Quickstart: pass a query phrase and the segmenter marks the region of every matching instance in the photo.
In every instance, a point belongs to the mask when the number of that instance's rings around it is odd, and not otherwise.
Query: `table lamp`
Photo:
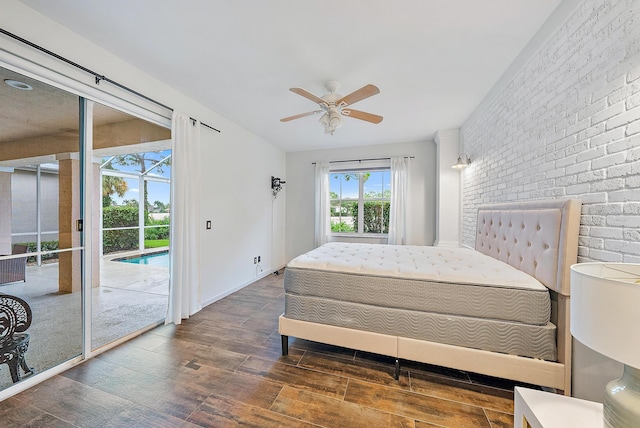
[[[610,382],[606,386],[603,405],[604,411],[604,423],[606,427],[640,427],[640,264],[620,263],[581,263],[571,266],[571,282],[570,329],[573,336],[579,341],[595,351],[624,364],[624,370],[621,378]]]

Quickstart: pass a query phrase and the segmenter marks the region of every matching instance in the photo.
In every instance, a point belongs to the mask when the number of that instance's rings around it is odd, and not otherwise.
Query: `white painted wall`
[[[168,106],[185,113],[221,130],[220,134],[202,126],[201,205],[202,236],[201,241],[201,260],[202,302],[206,304],[248,284],[260,276],[260,272],[253,263],[253,257],[260,255],[264,275],[284,265],[284,194],[273,204],[270,189],[270,175],[285,176],[285,155],[283,151],[170,87],[155,79],[15,0],[2,0],[2,12],[0,16],[0,26],[6,30],[61,55]],[[140,100],[104,81],[97,87],[92,76],[77,70],[31,48],[0,34],[0,48],[73,78],[93,91],[102,91],[136,102]],[[205,220],[213,220],[212,230],[205,230]]]
[[[411,211],[409,215],[408,236],[408,245],[432,245],[435,238],[436,192],[436,147],[433,141],[404,143],[325,150],[290,152],[286,154],[286,170],[287,174],[285,190],[286,194],[286,261],[314,248],[314,198],[315,166],[313,162],[379,158],[397,156],[415,156],[411,161],[410,188],[411,200]]]
[[[474,161],[463,173],[463,243],[473,245],[476,209],[480,204],[507,201],[567,197],[581,198],[583,202],[579,246],[579,261],[640,262],[640,24],[640,1],[584,0],[560,17],[556,14],[550,21],[555,27],[545,27],[546,33],[538,36],[539,44],[517,68],[513,67],[461,128],[463,149]],[[600,401],[605,383],[621,375],[621,365],[606,358],[577,343],[574,347],[573,391],[575,396]]]
[[[201,237],[202,252],[201,264],[202,298],[205,303],[214,301],[252,282],[257,278],[273,272],[284,265],[284,236],[283,232],[285,192],[281,191],[274,201],[271,190],[271,175],[284,176],[285,160],[283,153],[256,137],[248,135],[241,129],[230,129],[220,133],[202,129],[203,158],[208,159],[202,170],[206,171],[202,184],[203,189],[201,222],[204,227],[207,220],[212,220],[212,230],[203,230]],[[254,257],[262,257],[259,265],[254,265]]]

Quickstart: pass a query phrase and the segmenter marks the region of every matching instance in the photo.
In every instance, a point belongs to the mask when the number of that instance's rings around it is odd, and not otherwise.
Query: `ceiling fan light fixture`
[[[342,122],[339,116],[330,116],[329,127],[333,129],[335,129],[341,126],[342,124]]]
[[[322,115],[319,121],[325,129],[325,133],[333,135],[336,129],[342,126],[343,122],[339,110],[334,107],[330,107],[330,109]]]
[[[382,122],[382,116],[351,109],[350,105],[357,102],[379,93],[379,89],[371,83],[345,96],[335,93],[339,86],[337,81],[329,81],[326,86],[330,92],[320,97],[316,96],[301,88],[290,88],[291,91],[316,103],[322,109],[314,111],[291,116],[280,119],[281,122],[285,122],[319,113],[324,112],[319,120],[325,129],[325,133],[333,135],[336,129],[343,125],[343,115],[375,124]]]
[[[329,117],[328,113],[324,113],[320,118],[318,121],[325,129],[329,127]]]

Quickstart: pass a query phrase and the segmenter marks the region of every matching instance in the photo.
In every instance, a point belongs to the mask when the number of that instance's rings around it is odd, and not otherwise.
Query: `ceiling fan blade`
[[[326,101],[321,98],[316,96],[305,90],[301,88],[290,88],[290,92],[291,91],[308,99],[314,102],[323,105],[321,104],[326,104]]]
[[[376,124],[380,123],[384,118],[381,116],[353,109],[343,109],[342,114],[346,116],[370,122]]]
[[[336,102],[336,105],[340,105],[343,104],[344,106],[349,105],[379,93],[379,89],[375,86],[371,84],[365,86],[348,95],[345,96]]]
[[[313,111],[305,113],[299,114],[281,119],[280,120],[281,122],[285,122],[304,117],[316,114],[322,112],[322,110],[315,110],[317,111]]]

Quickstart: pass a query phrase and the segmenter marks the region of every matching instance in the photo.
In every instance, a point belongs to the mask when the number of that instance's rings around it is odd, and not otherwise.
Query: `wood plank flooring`
[[[240,426],[271,427],[477,427],[500,428],[513,426],[513,383],[468,373],[403,361],[399,381],[393,380],[394,364],[391,358],[290,338],[289,356],[281,357],[280,338],[277,332],[277,318],[283,311],[283,275],[271,275],[209,306],[179,326],[169,325],[160,327],[0,403],[0,425],[4,427],[42,426],[51,427],[217,427]]]

